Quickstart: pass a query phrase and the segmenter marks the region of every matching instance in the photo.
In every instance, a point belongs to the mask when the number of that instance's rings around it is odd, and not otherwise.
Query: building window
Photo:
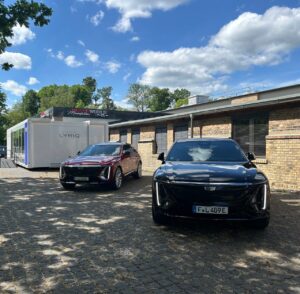
[[[138,149],[138,143],[140,140],[140,130],[139,128],[137,129],[133,129],[132,132],[132,142],[131,140],[132,144],[131,145],[136,149]]]
[[[188,125],[179,125],[174,127],[174,141],[175,141],[182,139],[187,139],[188,137]]]
[[[165,127],[158,127],[156,128],[155,137],[157,148],[157,153],[167,152],[167,128]]]
[[[261,116],[248,118],[239,118],[233,120],[233,138],[241,145],[242,149],[246,152],[254,152],[257,157],[266,157],[266,137],[268,134],[268,117],[265,115]]]
[[[120,130],[120,142],[127,143],[127,130]]]

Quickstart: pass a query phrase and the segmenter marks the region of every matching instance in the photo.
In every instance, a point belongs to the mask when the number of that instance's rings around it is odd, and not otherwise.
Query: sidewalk
[[[37,170],[31,171],[24,168],[18,167],[16,168],[0,168],[0,178],[57,178],[58,180],[59,174],[59,173],[58,169],[48,170]]]

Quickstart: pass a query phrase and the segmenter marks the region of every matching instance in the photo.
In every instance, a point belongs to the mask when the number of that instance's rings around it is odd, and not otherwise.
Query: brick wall
[[[293,107],[282,109],[270,111],[269,122],[269,134],[266,139],[266,158],[256,160],[256,164],[261,170],[265,172],[269,179],[272,189],[296,190],[300,190],[300,107]],[[194,118],[194,137],[222,137],[226,138],[231,137],[231,118],[227,116],[225,117],[218,117],[206,119]],[[157,154],[152,154],[155,150],[155,125],[143,126],[140,129],[140,143],[138,144],[139,152],[142,157],[144,169],[153,171],[161,164],[157,159]],[[167,135],[168,149],[172,145],[174,136],[173,127],[176,123],[170,121],[167,125]],[[111,140],[119,140],[119,130],[111,130]],[[128,136],[131,130],[128,129]]]
[[[231,137],[231,118],[229,117],[222,117],[220,118],[214,118],[202,120],[195,120],[194,123],[194,136],[195,138],[200,137],[218,137],[227,138]]]
[[[299,165],[300,159],[300,107],[288,108],[272,111],[269,118],[269,134],[266,141],[266,161],[256,165],[267,174],[272,188],[274,189],[293,190],[300,190],[300,169]]]
[[[110,129],[110,136],[109,140],[112,141],[119,141],[120,138],[119,133],[119,129]]]
[[[155,126],[151,125],[152,126],[142,126],[140,129],[140,139],[141,141],[151,139],[151,140],[155,140]]]
[[[140,154],[142,161],[143,165],[143,169],[147,171],[153,171],[157,168],[158,168],[161,163],[161,162],[157,160],[158,155],[156,154],[154,154],[156,148],[155,145],[156,145],[154,140],[148,139],[149,140],[144,140],[139,142],[138,145],[139,154]]]
[[[174,131],[173,127],[174,127],[173,123],[168,123],[167,126],[167,146],[168,150],[170,149],[173,143],[174,139]]]

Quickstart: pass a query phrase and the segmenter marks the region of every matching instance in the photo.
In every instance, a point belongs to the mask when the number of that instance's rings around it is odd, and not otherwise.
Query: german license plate
[[[75,182],[76,181],[79,181],[84,182],[89,181],[89,177],[74,177]]]
[[[193,206],[193,213],[206,214],[228,214],[228,207],[214,206]]]

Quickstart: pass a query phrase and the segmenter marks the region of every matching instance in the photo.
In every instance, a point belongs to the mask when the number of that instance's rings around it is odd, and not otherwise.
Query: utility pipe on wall
[[[193,117],[194,119],[193,114],[190,114],[190,123],[191,133],[191,137],[192,139],[194,135],[194,131],[193,128],[194,128],[193,125]]]

